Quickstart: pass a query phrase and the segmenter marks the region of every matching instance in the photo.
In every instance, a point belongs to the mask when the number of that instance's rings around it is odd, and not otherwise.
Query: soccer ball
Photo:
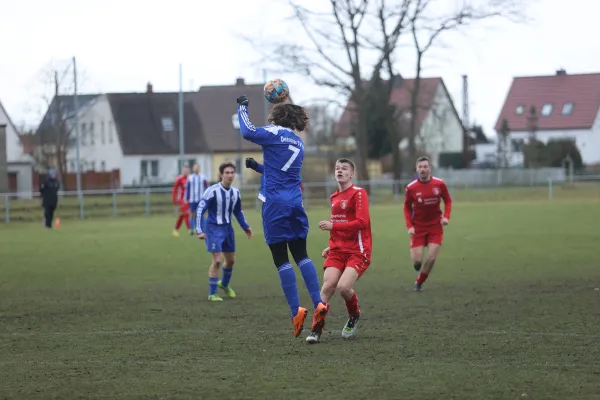
[[[284,102],[289,96],[289,88],[286,82],[281,79],[272,79],[265,84],[264,89],[264,95],[267,101],[271,103],[276,104]]]

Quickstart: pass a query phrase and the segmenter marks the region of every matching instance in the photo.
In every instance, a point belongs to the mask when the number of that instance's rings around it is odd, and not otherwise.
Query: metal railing
[[[157,189],[141,188],[137,189],[92,190],[83,191],[82,202],[78,198],[78,193],[70,191],[60,193],[56,216],[65,219],[91,219],[162,215],[174,215],[178,213],[179,208],[173,204],[171,190],[165,188]],[[451,178],[445,181],[455,202],[540,201],[567,200],[576,201],[600,201],[600,176],[576,176],[568,179],[558,180],[549,179],[546,183],[535,182],[525,185],[496,185],[458,182],[454,183]],[[41,200],[38,193],[9,193],[0,195],[0,220],[7,224],[22,221],[39,221],[42,217]],[[370,204],[397,204],[402,201],[404,188],[409,181],[381,180],[382,181],[356,182],[358,186],[368,187],[369,193]],[[329,195],[337,189],[335,181],[304,184],[304,206],[308,209],[319,207],[329,207]],[[257,198],[259,185],[244,185],[241,189],[242,204],[245,209],[260,209],[260,202]]]

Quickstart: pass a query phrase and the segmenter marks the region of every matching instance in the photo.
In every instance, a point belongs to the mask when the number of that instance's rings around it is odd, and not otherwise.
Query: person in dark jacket
[[[58,193],[60,189],[60,185],[57,179],[55,170],[51,170],[47,179],[40,187],[40,195],[42,199],[42,206],[44,210],[45,227],[49,229],[52,228],[52,224],[54,216],[54,213],[58,204]]]

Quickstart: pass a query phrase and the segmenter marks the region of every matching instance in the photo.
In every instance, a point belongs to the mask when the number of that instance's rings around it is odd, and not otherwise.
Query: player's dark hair
[[[278,104],[269,111],[268,121],[275,125],[293,129],[294,130],[301,132],[306,129],[309,118],[306,109],[298,105],[292,104]]]
[[[225,169],[229,167],[233,168],[235,173],[236,169],[236,165],[231,162],[224,162],[226,163],[222,163],[219,167],[219,172],[221,176],[223,174]]]
[[[416,163],[417,164],[421,162],[427,161],[431,166],[431,162],[429,157],[423,156],[421,156],[417,158]]]
[[[341,158],[336,161],[336,165],[338,163],[346,164],[350,165],[353,171],[356,169],[355,164],[349,159],[345,158]]]

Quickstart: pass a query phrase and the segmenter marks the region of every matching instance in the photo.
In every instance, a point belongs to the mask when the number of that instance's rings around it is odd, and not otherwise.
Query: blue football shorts
[[[207,252],[211,253],[226,252],[235,252],[235,234],[231,224],[225,225],[219,225],[211,223],[207,223],[204,231],[206,234],[206,242]]]
[[[298,239],[306,239],[309,231],[309,223],[307,215],[303,206],[269,202],[263,202],[262,209],[262,220],[265,239],[267,244],[272,244],[280,242],[286,242]]]

